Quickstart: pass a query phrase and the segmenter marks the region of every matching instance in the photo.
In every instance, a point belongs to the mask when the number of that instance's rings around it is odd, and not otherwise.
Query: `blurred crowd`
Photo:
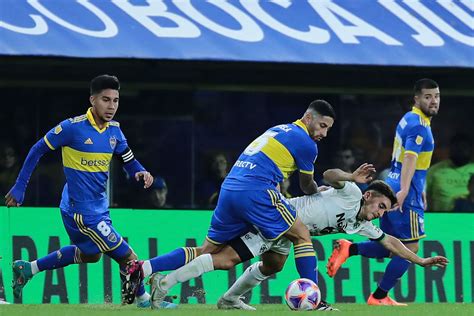
[[[221,185],[232,165],[246,145],[267,128],[280,123],[286,123],[299,118],[301,107],[295,105],[306,104],[313,96],[284,94],[232,93],[206,91],[179,96],[189,106],[175,110],[166,105],[158,111],[155,106],[156,96],[123,96],[117,118],[137,158],[155,177],[155,182],[149,190],[145,190],[139,185],[130,186],[127,182],[136,182],[127,178],[118,161],[112,163],[110,177],[111,207],[153,209],[174,208],[213,209],[216,204]],[[390,166],[394,129],[401,114],[410,108],[409,99],[388,97],[351,95],[339,97],[327,95],[338,111],[338,119],[329,136],[319,144],[320,152],[315,170],[316,180],[321,183],[322,173],[329,168],[339,168],[348,172],[354,171],[361,163],[368,162],[374,164],[377,170],[376,178],[385,179]],[[448,105],[442,108],[439,115],[433,123],[436,147],[427,178],[426,192],[428,203],[427,212],[474,212],[474,162],[472,133],[468,133],[468,119],[457,115],[469,103],[469,99],[444,97],[443,103]],[[66,117],[86,113],[87,96],[76,96],[86,100],[59,112],[60,104],[38,98],[37,111],[25,112],[25,106],[13,109],[14,114],[0,117],[5,136],[0,141],[0,191],[6,193],[13,184],[30,147],[52,127]],[[46,154],[31,178],[24,204],[32,206],[58,206],[64,180],[60,154]],[[282,193],[287,197],[302,195],[297,182],[290,178],[281,184]],[[139,98],[143,107],[138,113],[131,105]],[[170,92],[162,98],[160,102],[172,102],[174,93]],[[384,107],[383,113],[377,110],[382,103]],[[52,114],[48,117],[41,115],[42,111]]]

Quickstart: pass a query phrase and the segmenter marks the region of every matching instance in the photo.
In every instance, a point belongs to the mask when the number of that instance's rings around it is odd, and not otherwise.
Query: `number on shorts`
[[[98,223],[97,228],[102,234],[102,235],[106,237],[111,233],[111,228],[104,222],[106,221],[102,221]]]

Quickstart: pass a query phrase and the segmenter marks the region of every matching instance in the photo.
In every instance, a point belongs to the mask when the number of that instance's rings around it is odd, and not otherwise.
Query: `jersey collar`
[[[92,112],[92,107],[90,107],[87,112],[86,115],[88,120],[94,129],[96,129],[99,133],[103,133],[109,126],[109,122],[106,122],[104,127],[101,129],[99,128],[94,119]]]
[[[309,135],[308,129],[307,128],[305,124],[299,119],[294,122],[292,123],[300,127]]]
[[[429,117],[424,114],[418,107],[413,106],[412,108],[412,112],[420,116],[425,123],[429,126],[431,121]]]

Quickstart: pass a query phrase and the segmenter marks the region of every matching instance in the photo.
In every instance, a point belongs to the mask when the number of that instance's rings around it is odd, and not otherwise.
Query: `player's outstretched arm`
[[[344,181],[351,181],[361,183],[366,183],[372,180],[372,176],[376,170],[372,164],[364,163],[356,169],[353,173],[349,173],[345,172],[340,169],[330,169],[325,171],[323,175],[324,179],[327,183],[335,188],[340,188],[344,187]]]
[[[438,256],[426,258],[422,258],[417,255],[410,250],[398,239],[392,236],[386,234],[384,238],[380,241],[384,247],[393,253],[393,254],[403,258],[421,266],[425,267],[436,266],[441,267],[445,267],[449,262],[446,258],[442,256]]]
[[[40,159],[45,153],[50,151],[50,149],[42,138],[31,148],[27,156],[18,176],[14,186],[10,190],[5,196],[5,203],[7,207],[15,207],[19,206],[23,203],[25,191],[30,178],[34,170]]]

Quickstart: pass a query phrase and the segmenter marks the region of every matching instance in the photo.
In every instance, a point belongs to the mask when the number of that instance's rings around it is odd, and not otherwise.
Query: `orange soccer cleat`
[[[377,299],[373,297],[373,294],[371,294],[368,299],[367,302],[368,305],[388,306],[407,306],[407,304],[401,303],[398,302],[394,300],[387,295],[387,296],[381,299]]]
[[[340,239],[335,242],[333,251],[330,257],[326,266],[327,268],[327,273],[330,277],[334,277],[341,265],[346,261],[349,256],[349,248],[352,242],[344,239]]]

